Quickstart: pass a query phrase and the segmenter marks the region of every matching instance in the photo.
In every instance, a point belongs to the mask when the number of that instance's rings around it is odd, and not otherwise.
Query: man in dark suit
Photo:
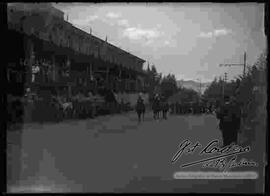
[[[237,143],[238,130],[240,129],[241,115],[240,107],[238,105],[234,97],[225,96],[224,101],[224,102],[221,106],[217,112],[217,118],[220,120],[219,125],[220,130],[222,131],[223,145],[224,146],[230,145],[232,143]]]

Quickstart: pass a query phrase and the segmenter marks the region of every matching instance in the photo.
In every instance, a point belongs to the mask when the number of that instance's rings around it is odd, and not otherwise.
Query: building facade
[[[54,93],[65,93],[70,96],[74,93],[81,92],[85,92],[103,87],[112,89],[117,92],[121,91],[130,92],[136,92],[143,91],[145,87],[145,73],[142,67],[145,61],[121,49],[114,46],[106,41],[100,39],[77,28],[68,22],[64,20],[64,13],[47,3],[26,4],[20,3],[12,3],[8,5],[8,37],[10,41],[9,52],[13,54],[12,59],[9,59],[7,76],[10,87],[16,87],[21,89],[30,88],[35,91],[43,89],[49,89]]]

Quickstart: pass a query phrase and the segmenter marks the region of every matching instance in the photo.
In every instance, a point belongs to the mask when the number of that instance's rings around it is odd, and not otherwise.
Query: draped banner
[[[112,48],[110,47],[108,47],[107,54],[106,54],[109,62],[112,63],[113,63],[112,54]]]
[[[99,43],[96,41],[94,41],[93,48],[93,52],[95,53],[93,53],[96,58],[100,57],[99,56],[99,49],[100,51],[99,47]]]
[[[108,49],[108,44],[106,41],[102,43],[100,49],[100,54],[101,58],[105,61],[109,61],[109,59],[107,55],[107,50],[108,52],[107,47]]]

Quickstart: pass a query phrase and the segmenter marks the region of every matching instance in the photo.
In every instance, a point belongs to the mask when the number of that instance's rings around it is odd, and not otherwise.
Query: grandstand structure
[[[104,88],[111,89],[115,92],[137,93],[145,90],[147,85],[145,79],[146,73],[143,69],[144,60],[107,42],[89,33],[80,30],[64,19],[64,13],[54,7],[49,3],[9,3],[7,9],[9,47],[8,52],[13,54],[12,58],[8,59],[8,67],[7,72],[9,91],[13,93],[21,92],[28,88],[34,91],[38,91],[41,89],[49,89],[55,93],[65,93],[69,96],[79,91],[85,93],[90,90],[93,91],[99,88]]]

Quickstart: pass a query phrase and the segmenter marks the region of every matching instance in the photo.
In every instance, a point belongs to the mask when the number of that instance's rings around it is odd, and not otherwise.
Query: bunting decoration
[[[106,35],[106,39],[105,42],[103,42],[100,52],[100,56],[106,61],[111,61],[109,60],[108,49],[107,37]]]

